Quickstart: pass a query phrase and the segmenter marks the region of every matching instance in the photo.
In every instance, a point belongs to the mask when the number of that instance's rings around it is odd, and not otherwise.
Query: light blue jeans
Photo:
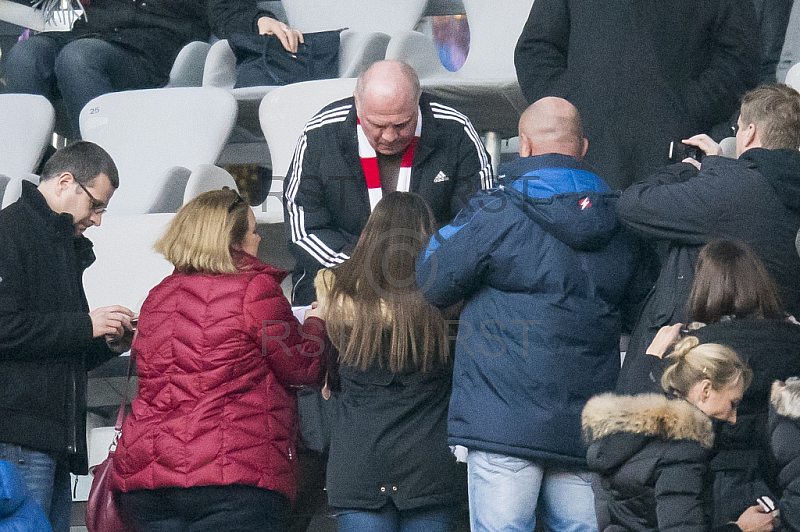
[[[25,480],[30,499],[40,505],[51,524],[53,532],[69,532],[70,528],[71,510],[70,473],[66,460],[58,460],[52,455],[11,444],[0,443],[0,460],[8,461],[15,465]]]
[[[575,472],[542,467],[531,461],[515,457],[470,449],[467,458],[471,532],[533,532],[536,525],[537,504],[541,502],[540,514],[544,517],[546,530],[556,532],[597,532],[598,528],[591,479],[593,474],[586,472]]]

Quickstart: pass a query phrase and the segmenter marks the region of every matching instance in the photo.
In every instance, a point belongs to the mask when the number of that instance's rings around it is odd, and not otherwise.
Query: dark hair
[[[71,173],[76,181],[85,185],[91,184],[95,178],[102,174],[107,176],[111,185],[114,189],[119,188],[119,177],[117,168],[110,155],[99,145],[86,141],[77,141],[57,151],[48,159],[43,168],[40,180],[45,181],[67,172]]]
[[[765,149],[778,149],[782,148],[796,150],[800,149],[800,93],[788,85],[778,83],[762,85],[749,91],[743,96],[741,103],[741,119],[744,126],[755,123],[759,132],[761,143]]]
[[[340,361],[344,364],[365,369],[370,365],[387,366],[394,372],[410,369],[430,370],[436,362],[446,362],[449,357],[449,347],[444,320],[440,312],[428,304],[421,295],[416,284],[415,262],[417,257],[425,248],[435,229],[433,215],[427,203],[416,193],[393,192],[386,195],[376,206],[365,226],[350,259],[333,270],[335,280],[331,289],[325,318],[329,328],[342,326],[342,334],[330,333],[331,340],[340,352]]]
[[[759,257],[744,243],[727,240],[716,240],[708,243],[700,251],[695,270],[695,277],[688,300],[688,310],[689,320],[708,324],[718,322],[724,317],[777,319],[784,317],[776,287],[774,283]]]

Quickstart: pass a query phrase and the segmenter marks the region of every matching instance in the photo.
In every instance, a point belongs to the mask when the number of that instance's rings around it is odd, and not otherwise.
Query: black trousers
[[[121,494],[121,502],[124,509],[135,521],[137,530],[143,532],[215,532],[223,530],[227,532],[286,532],[286,516],[291,503],[286,496],[272,490],[242,485],[202,486],[186,488],[162,488],[150,490],[138,490]]]

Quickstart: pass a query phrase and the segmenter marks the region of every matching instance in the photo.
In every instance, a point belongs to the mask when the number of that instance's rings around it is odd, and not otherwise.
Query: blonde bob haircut
[[[212,274],[233,273],[239,270],[231,254],[231,246],[242,243],[248,229],[248,205],[235,190],[228,189],[209,191],[199,195],[180,208],[163,235],[154,245],[154,249],[160,253],[182,273],[202,272]]]
[[[712,343],[700,344],[698,338],[689,336],[676,343],[672,352],[667,357],[669,366],[664,370],[661,381],[662,388],[666,391],[683,397],[687,396],[691,388],[697,383],[705,379],[709,380],[713,389],[717,391],[723,390],[743,380],[745,390],[749,387],[752,377],[752,371],[740,358],[735,351],[724,345]]]

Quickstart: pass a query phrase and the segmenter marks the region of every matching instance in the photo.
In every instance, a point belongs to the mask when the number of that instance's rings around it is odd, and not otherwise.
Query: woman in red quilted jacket
[[[255,219],[249,206],[233,190],[218,190],[202,194],[181,208],[155,248],[175,265],[175,271],[152,290],[143,305],[134,346],[140,388],[125,423],[115,456],[113,481],[126,511],[135,519],[138,531],[283,531],[286,513],[296,490],[295,443],[297,421],[295,393],[290,388],[319,382],[321,355],[328,345],[323,323],[315,309],[307,312],[302,326],[294,316],[279,284],[287,273],[255,259],[260,238],[255,232]]]

